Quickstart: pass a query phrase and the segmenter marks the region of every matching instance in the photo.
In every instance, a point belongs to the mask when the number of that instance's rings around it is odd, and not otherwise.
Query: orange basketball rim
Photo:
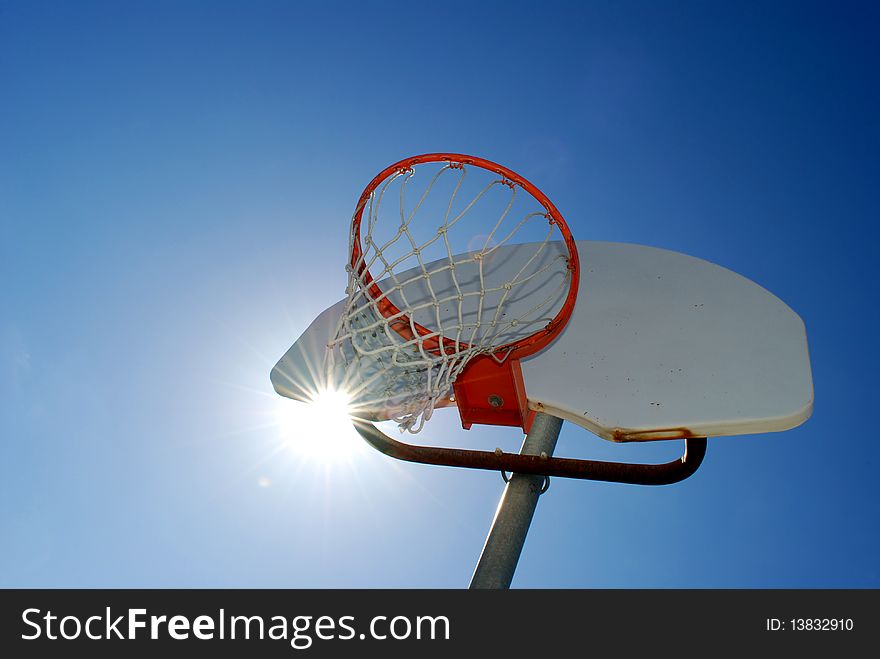
[[[557,229],[568,253],[569,287],[559,311],[543,328],[517,340],[493,347],[490,353],[473,358],[454,383],[454,400],[460,412],[463,427],[468,429],[475,423],[521,427],[527,434],[536,413],[528,409],[519,360],[543,349],[559,335],[571,316],[577,298],[580,275],[580,266],[576,242],[563,216],[546,195],[528,180],[506,167],[479,157],[453,153],[432,153],[410,157],[390,165],[373,178],[361,194],[351,224],[352,242],[350,264],[365,285],[367,294],[376,302],[376,307],[389,322],[389,326],[406,340],[419,339],[425,349],[436,353],[468,349],[468,344],[437,337],[438,333],[421,325],[409,317],[384,294],[362,260],[361,225],[365,206],[377,188],[390,177],[411,171],[414,166],[426,163],[447,163],[450,168],[457,169],[473,166],[499,175],[503,184],[511,188],[520,187],[542,206],[549,224]]]

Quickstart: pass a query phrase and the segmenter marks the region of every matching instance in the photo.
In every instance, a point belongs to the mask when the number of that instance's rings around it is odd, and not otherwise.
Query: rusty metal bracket
[[[559,477],[642,485],[663,485],[676,483],[689,477],[699,468],[705,455],[707,444],[707,438],[685,438],[685,450],[681,458],[667,463],[657,464],[632,464],[510,453],[506,453],[497,448],[494,452],[473,450],[411,445],[395,440],[378,429],[372,422],[353,420],[356,430],[373,448],[393,458],[416,463],[470,468],[554,477]]]
[[[550,485],[550,476],[544,476],[544,478],[539,494],[544,494],[549,489]],[[510,478],[505,470],[501,470],[502,481],[506,484],[510,482]]]

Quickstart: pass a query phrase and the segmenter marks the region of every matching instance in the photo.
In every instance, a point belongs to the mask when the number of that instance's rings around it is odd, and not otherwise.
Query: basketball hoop
[[[519,360],[548,346],[563,329],[574,309],[580,276],[576,243],[562,215],[540,190],[515,172],[485,159],[460,154],[440,153],[410,157],[385,168],[368,184],[358,201],[351,224],[346,307],[329,348],[329,368],[340,358],[360,373],[371,374],[361,388],[379,392],[402,429],[418,433],[435,408],[456,402],[465,429],[476,423],[517,426],[528,432],[534,413],[528,410]],[[499,249],[539,221],[546,227],[540,240],[525,244],[518,253],[520,260],[498,280],[498,269],[484,266]],[[531,282],[556,279],[560,282],[546,298],[511,319],[509,301]],[[465,215],[482,226],[486,237],[481,248],[454,257],[449,235],[464,224]],[[406,207],[409,184],[418,169],[432,169],[426,188],[412,208]],[[426,239],[416,239],[415,227],[420,221],[433,221],[428,200],[433,200],[443,221]],[[489,177],[471,200],[462,201],[462,185],[470,170]],[[392,185],[400,188],[394,227],[381,211]],[[427,265],[421,254],[429,248],[445,252],[444,258]],[[467,266],[479,275],[463,283],[455,274]],[[405,263],[415,264],[416,276],[399,277]],[[438,181],[453,177],[447,200]],[[500,211],[494,215],[484,211],[489,199],[496,201]],[[408,302],[407,291],[420,286],[417,304]],[[381,228],[394,230],[387,241],[376,238]],[[564,251],[552,253],[547,246],[555,241],[564,245]],[[475,207],[487,214],[474,219]],[[521,218],[515,214],[522,207],[529,209]]]
[[[645,485],[668,485],[689,478],[703,463],[708,437],[782,431],[801,425],[812,414],[814,393],[804,323],[791,308],[756,283],[712,263],[678,252],[639,245],[574,239],[562,215],[542,192],[513,171],[484,159],[449,152],[409,157],[382,170],[360,195],[350,225],[346,297],[322,311],[272,369],[271,381],[278,394],[309,402],[317,392],[344,392],[353,425],[364,440],[381,453],[406,462],[501,472],[507,486],[471,581],[471,588],[508,588],[539,498],[553,477]],[[402,430],[418,433],[436,408],[456,404],[465,429],[475,423],[521,427],[526,434],[519,453],[411,444],[390,438],[375,423],[394,420]],[[553,456],[564,420],[612,442],[684,440],[684,452],[675,460],[658,464],[596,461]],[[579,268],[578,249],[590,263],[588,270]],[[579,282],[588,293],[576,306]]]

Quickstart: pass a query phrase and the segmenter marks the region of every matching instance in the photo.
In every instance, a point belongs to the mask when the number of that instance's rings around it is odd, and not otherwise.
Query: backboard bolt
[[[499,408],[503,406],[504,402],[502,397],[496,394],[493,394],[488,397],[488,402],[491,406],[495,408]]]

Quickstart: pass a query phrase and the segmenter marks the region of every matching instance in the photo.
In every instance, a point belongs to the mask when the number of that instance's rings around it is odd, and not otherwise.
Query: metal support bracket
[[[372,422],[353,420],[354,425],[359,434],[375,449],[391,457],[401,460],[425,464],[460,467],[553,477],[559,477],[642,485],[664,485],[676,483],[689,477],[699,468],[705,455],[707,444],[707,438],[685,438],[685,451],[679,459],[661,464],[631,464],[502,452],[498,448],[493,452],[485,451],[411,445],[395,440],[381,431]]]

